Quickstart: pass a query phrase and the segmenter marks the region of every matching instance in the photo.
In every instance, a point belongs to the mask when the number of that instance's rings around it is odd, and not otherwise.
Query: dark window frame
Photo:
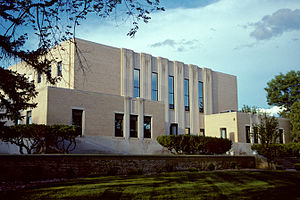
[[[130,136],[128,137],[133,138],[137,138],[138,136],[138,116],[136,115],[130,115],[130,128],[129,126],[130,130]],[[135,118],[135,129],[132,129],[132,124],[133,120],[131,119]]]
[[[169,101],[169,109],[174,109],[175,106],[173,105],[175,104],[174,99],[174,76],[169,75],[169,77],[168,82],[169,80],[168,87]],[[172,91],[170,91],[170,78],[172,81]],[[170,104],[170,95],[172,98],[172,104]]]
[[[203,95],[203,83],[204,82],[200,81],[198,83],[198,89],[199,95],[198,93],[199,96],[198,98],[199,102],[199,106],[198,104],[199,108],[199,112],[203,113],[204,111]],[[201,86],[201,96],[200,93],[200,84]]]
[[[188,102],[190,101],[189,96],[189,79],[184,79],[184,94],[185,98],[184,99],[185,111],[189,111],[190,110],[189,107],[190,103]],[[187,102],[186,100],[187,97]],[[186,90],[187,88],[187,92]]]
[[[57,63],[57,76],[62,77],[62,62],[61,61]]]
[[[284,143],[283,140],[284,129],[280,128],[279,129],[279,143],[282,144]]]
[[[178,134],[178,124],[176,123],[171,123],[170,126],[170,135],[179,135]],[[173,133],[172,129],[173,131],[172,127],[175,127],[176,129],[176,130],[175,134],[173,134]]]
[[[32,111],[30,110],[26,112],[26,124],[32,124]]]
[[[152,94],[152,100],[157,101],[158,101],[158,73],[154,72],[152,72],[151,79],[151,84],[152,82],[151,86],[152,90],[151,96]],[[154,77],[152,76],[155,76],[156,86],[156,88],[153,88],[153,79]],[[154,93],[156,94],[156,98],[154,98],[153,92]]]
[[[134,69],[133,82],[133,97],[135,98],[140,97],[140,70],[138,69]],[[135,77],[135,72],[138,72],[138,85],[139,86],[135,85],[135,80],[136,82]],[[135,89],[137,89],[138,93],[137,97],[135,94]]]
[[[152,134],[152,117],[150,116],[144,116],[144,138],[151,138]],[[150,132],[147,128],[147,125],[150,125]],[[148,122],[149,122],[149,124],[145,123]],[[146,119],[148,120],[145,120]]]
[[[251,137],[250,130],[250,126],[246,125],[248,126],[245,126],[246,141],[246,143],[251,143]]]
[[[41,83],[42,79],[42,73],[39,73],[38,71],[37,79],[37,83]]]
[[[80,128],[80,135],[83,136],[83,119],[84,121],[83,117],[84,113],[83,114],[84,110],[82,109],[80,109],[72,108],[71,112],[72,116],[72,121],[71,119],[72,126],[75,126]],[[78,119],[74,120],[75,112],[80,112],[81,117],[80,122],[81,120],[81,124],[77,124],[76,120]]]
[[[253,133],[254,143],[257,144],[258,144],[258,128],[257,127],[253,127]]]
[[[225,128],[220,128],[220,138],[227,139],[227,129]],[[223,129],[225,132],[225,137],[223,137],[222,132],[223,134]]]
[[[115,113],[115,126],[114,128],[115,132],[114,136],[117,137],[124,137],[124,114],[122,113]],[[118,126],[117,122],[118,123],[122,124],[120,125],[120,129],[119,131],[117,124]],[[120,122],[116,120],[121,120],[121,122]]]

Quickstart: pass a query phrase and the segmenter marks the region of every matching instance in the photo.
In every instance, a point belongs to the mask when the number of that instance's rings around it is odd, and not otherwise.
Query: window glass
[[[118,137],[123,137],[123,114],[115,114],[115,136]]]
[[[134,69],[134,98],[139,97],[140,97],[140,71],[138,69]]]
[[[258,143],[258,128],[257,127],[253,127],[253,130],[254,134],[253,135],[254,139],[254,143]]]
[[[200,80],[198,83],[199,97],[199,111],[202,112],[203,112],[203,84]]]
[[[169,89],[168,87],[169,95],[169,107],[170,109],[174,109],[174,78],[173,76],[169,76]]]
[[[40,83],[41,83],[42,75],[41,73],[38,73],[38,78],[37,82]]]
[[[26,116],[26,124],[32,124],[32,111],[27,111]]]
[[[220,129],[221,135],[220,133],[221,137],[221,138],[226,139],[227,137],[226,128],[222,128]]]
[[[279,141],[282,145],[283,143],[283,131],[284,133],[283,129],[279,129]]]
[[[62,62],[58,62],[57,67],[57,76],[61,76],[62,78]]]
[[[246,136],[246,143],[251,143],[250,138],[250,126],[246,126],[245,128]]]
[[[174,123],[170,125],[170,135],[177,135],[177,131],[178,125],[175,123]]]
[[[188,79],[184,79],[184,88],[185,100],[184,104],[185,102],[185,111],[189,111],[189,81]]]
[[[205,129],[200,129],[200,136],[205,136]]]
[[[138,117],[135,115],[130,115],[130,137],[137,137],[137,121]]]
[[[81,136],[82,134],[82,122],[83,110],[76,109],[72,109],[72,125],[78,127],[80,131]]]
[[[190,135],[190,128],[185,128],[185,133],[186,135]]]
[[[158,83],[158,78],[157,73],[153,72],[152,75],[152,100],[157,101],[158,99],[158,86],[157,81]]]
[[[144,138],[151,138],[151,117],[149,116],[144,116]]]

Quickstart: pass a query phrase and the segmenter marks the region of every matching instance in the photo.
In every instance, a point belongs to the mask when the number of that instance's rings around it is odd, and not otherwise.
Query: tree
[[[292,137],[295,143],[296,142],[300,142],[300,101],[298,101],[292,104],[291,109],[289,116],[290,121],[292,126],[291,129]]]
[[[284,109],[286,110],[281,113],[281,116],[287,117],[288,113],[291,111],[291,107],[295,102],[300,100],[300,71],[295,71],[293,70],[284,75],[284,74],[281,73],[278,75],[273,79],[267,83],[267,87],[265,89],[267,92],[267,101],[269,105],[274,105],[282,107],[286,108]]]
[[[255,136],[257,135],[260,140],[261,144],[260,146],[259,153],[266,157],[269,164],[273,161],[275,154],[274,150],[271,146],[276,143],[276,142],[280,135],[278,127],[278,120],[273,116],[268,116],[265,112],[262,116],[260,123],[256,124],[253,124],[253,128],[254,132],[251,134]],[[254,146],[253,144],[252,149],[257,150],[255,144]]]
[[[33,67],[38,73],[45,74],[49,82],[53,84],[57,81],[57,78],[51,77],[50,68],[51,64],[56,61],[55,57],[49,54],[49,49],[56,46],[62,42],[75,37],[76,33],[76,27],[90,14],[94,14],[101,18],[105,18],[117,12],[118,10],[118,15],[125,15],[132,18],[132,27],[127,35],[133,37],[138,30],[140,21],[147,23],[150,19],[150,13],[157,10],[162,11],[165,9],[159,6],[159,0],[46,0],[42,1],[32,0],[0,0],[1,7],[0,12],[0,64],[0,109],[6,111],[0,115],[0,119],[11,119],[15,121],[21,118],[19,111],[37,106],[33,101],[37,94],[34,85],[24,76],[7,69],[4,63],[11,63],[10,61],[22,62],[27,66]],[[28,48],[28,40],[37,39],[38,42],[35,47]],[[80,52],[77,47],[75,39],[76,54]]]
[[[259,108],[256,106],[252,106],[252,107],[247,105],[243,105],[242,109],[240,111],[242,112],[255,114],[259,113]]]

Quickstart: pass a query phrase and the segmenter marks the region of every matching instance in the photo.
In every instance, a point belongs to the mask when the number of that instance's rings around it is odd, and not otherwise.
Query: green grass
[[[213,172],[188,172],[166,173],[154,175],[142,176],[113,176],[79,179],[71,180],[59,183],[53,183],[43,187],[26,189],[15,191],[7,191],[0,192],[0,199],[88,199],[220,199],[224,200],[229,199],[282,199],[286,200],[295,199],[300,199],[300,172],[272,171],[217,171]]]

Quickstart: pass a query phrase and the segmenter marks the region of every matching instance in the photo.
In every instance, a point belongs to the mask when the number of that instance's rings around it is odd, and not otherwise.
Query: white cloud
[[[282,35],[284,32],[296,30],[300,30],[300,9],[295,9],[294,11],[290,9],[279,9],[271,15],[267,15],[263,17],[260,21],[250,25],[255,27],[254,31],[250,33],[250,37],[251,36],[258,40],[262,40],[269,39],[273,37]]]
[[[270,114],[268,115],[274,116],[278,116],[279,113],[284,110],[284,108],[276,106],[274,106],[272,107],[267,109],[261,108],[259,110],[260,112]]]

